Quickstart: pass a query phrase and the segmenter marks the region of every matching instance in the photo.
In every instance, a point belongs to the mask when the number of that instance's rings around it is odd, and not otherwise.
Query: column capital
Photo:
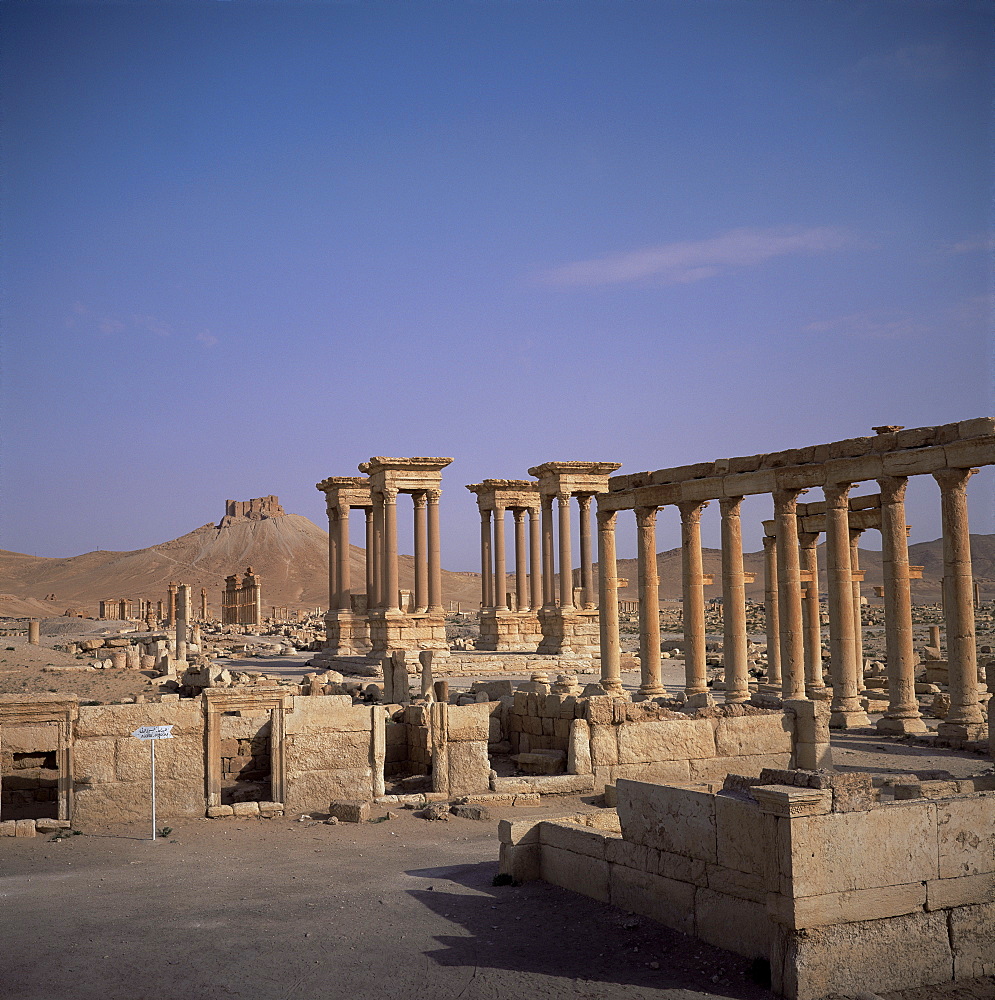
[[[540,502],[541,508],[550,511],[552,510],[554,495],[552,494],[540,494]]]
[[[516,507],[511,508],[514,520],[516,524],[520,523],[524,523],[525,520],[526,508]]]
[[[677,504],[681,516],[682,522],[689,524],[698,523],[703,511],[708,505],[708,501],[685,501]]]
[[[737,497],[725,497],[719,498],[719,502],[720,512],[723,517],[741,517],[742,496]]]
[[[639,506],[634,508],[636,520],[639,527],[655,525],[658,508],[656,507]],[[599,517],[603,513],[599,511]]]
[[[557,501],[562,505],[569,505],[573,494],[568,491],[562,491],[555,494]]]
[[[414,508],[421,509],[425,507],[427,502],[425,491],[419,491],[412,494],[412,500]]]
[[[852,487],[852,483],[842,482],[840,483],[828,483],[823,486],[825,501],[828,509],[843,510],[848,511],[849,492]]]
[[[396,504],[397,497],[399,492],[397,489],[389,487],[385,487],[380,491],[384,504]]]
[[[344,502],[340,502],[336,504],[336,514],[341,519],[348,519],[351,508],[349,504]]]
[[[881,504],[892,504],[904,502],[905,494],[908,481],[908,477],[883,477],[877,480],[880,490]]]
[[[794,515],[797,510],[797,498],[804,490],[797,488],[790,489],[777,489],[772,494],[774,506],[775,514]]]
[[[480,515],[482,524],[487,524],[490,522],[492,510],[488,509],[480,509]]]
[[[606,510],[598,509],[596,512],[597,525],[605,527],[614,527],[617,519],[617,511],[613,510]]]
[[[848,531],[851,543],[859,539],[866,529],[862,528],[848,527]]]
[[[820,532],[799,532],[798,535],[799,546],[802,548],[816,548],[820,534]]]
[[[578,494],[577,496],[578,504],[582,512],[589,510],[592,498],[592,494]]]
[[[441,496],[441,489],[427,489],[422,492],[428,504],[438,504]]]
[[[773,549],[776,545],[776,536],[764,535],[762,540],[764,549]]]
[[[943,491],[965,491],[968,479],[979,470],[971,468],[972,469],[944,469],[931,473]]]

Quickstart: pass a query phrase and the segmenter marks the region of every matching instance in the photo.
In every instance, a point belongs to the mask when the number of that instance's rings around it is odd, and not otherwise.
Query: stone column
[[[543,604],[543,577],[541,565],[541,549],[539,519],[539,511],[531,507],[528,512],[529,516],[529,556],[530,578],[530,596],[529,600],[530,610],[536,612]]]
[[[173,582],[168,582],[168,592],[167,596],[168,600],[167,611],[167,625],[171,626],[175,625],[176,619],[176,603],[177,585]]]
[[[482,568],[481,585],[481,600],[482,608],[492,608],[494,604],[493,598],[492,579],[491,524],[491,510],[482,510],[480,514],[481,518],[481,564]]]
[[[824,486],[826,502],[826,548],[831,660],[833,683],[833,693],[830,725],[835,728],[851,728],[869,725],[869,721],[858,699],[859,682],[854,626],[848,519],[848,497],[851,483],[831,483]]]
[[[36,619],[30,619],[28,625],[28,644],[35,645],[40,645],[40,622]]]
[[[201,588],[201,610],[200,617],[202,621],[207,621],[208,617],[208,597],[206,588]],[[143,602],[146,604],[146,613],[147,611],[147,602]]]
[[[948,674],[951,707],[948,716],[938,728],[939,734],[978,740],[984,719],[979,703],[973,592],[973,583],[966,488],[968,479],[976,469],[947,469],[933,474],[941,490],[944,571],[943,588]]]
[[[439,508],[441,490],[426,490],[428,521],[428,612],[440,614],[444,612],[442,600],[441,538]]]
[[[505,523],[506,515],[505,508],[496,505],[494,513],[494,562],[495,566],[494,583],[494,608],[500,611],[507,610],[507,582],[506,559]]]
[[[777,490],[774,495],[778,590],[780,652],[782,676],[782,698],[795,700],[805,699],[804,676],[804,655],[801,588],[796,503],[800,489]]]
[[[542,534],[542,566],[543,608],[553,608],[555,604],[555,579],[552,506],[554,498],[550,495],[541,495]]]
[[[640,603],[639,608],[641,684],[638,692],[648,697],[663,694],[665,690],[661,681],[659,602],[659,583],[656,556],[656,540],[655,529],[657,507],[637,507],[635,511],[637,526],[637,579]]]
[[[601,686],[610,693],[621,693],[619,616],[617,592],[618,586],[616,543],[615,534],[616,512],[597,510],[598,535],[600,630]]]
[[[372,607],[382,609],[385,605],[384,566],[384,539],[385,507],[382,494],[375,492],[373,497],[374,503],[373,512],[374,542],[373,546],[374,554],[374,579],[375,597]]]
[[[805,688],[810,699],[817,692],[824,690],[825,684],[823,679],[821,634],[817,542],[818,544],[819,532],[799,532],[800,567],[811,575],[811,580],[803,585],[804,596],[802,605],[803,615]]]
[[[580,533],[579,531],[581,574],[582,602],[582,609],[592,609],[596,606],[594,600],[593,565],[591,545],[591,528],[590,519],[591,495],[582,494],[578,496]]]
[[[365,568],[365,582],[367,598],[367,609],[375,607],[376,597],[376,568],[375,549],[374,516],[373,508],[364,508],[365,516],[365,535],[366,545]]]
[[[558,493],[557,497],[558,505],[560,606],[562,610],[573,610],[572,546],[571,539],[570,510],[571,493]]]
[[[878,480],[881,493],[881,525],[886,654],[889,690],[889,706],[885,714],[876,724],[879,731],[890,733],[924,733],[927,728],[921,717],[915,692],[915,655],[914,651],[908,549],[904,502],[907,477],[886,477]]]
[[[767,680],[765,686],[779,691],[781,687],[780,644],[776,540],[774,536],[765,536],[763,540],[765,577],[765,614],[767,649]]]
[[[523,611],[529,604],[525,526],[525,508],[513,508],[513,515],[515,527],[515,587],[517,608],[519,612]]]
[[[415,588],[414,601],[416,613],[424,613],[427,609],[428,572],[426,551],[427,545],[426,499],[424,491],[420,491],[412,494],[413,508]]]
[[[401,611],[398,604],[399,594],[397,528],[397,490],[386,487],[383,491],[384,513],[384,588],[385,593],[384,608],[389,611]]]
[[[708,502],[679,503],[682,531],[682,577],[683,619],[686,686],[685,691],[688,697],[707,693],[704,598],[703,593],[703,571],[701,547],[700,517]]]
[[[176,592],[176,620],[175,624],[176,632],[175,644],[177,660],[186,660],[187,654],[187,627],[189,611],[189,596],[190,588],[186,585],[180,585]]]
[[[742,497],[720,498],[721,526],[723,614],[723,656],[726,689],[725,702],[740,703],[750,700],[746,619],[745,584],[743,565],[741,514]]]
[[[859,575],[859,541],[864,529],[856,529],[850,528],[849,532],[851,573],[854,578],[851,583],[853,602],[855,646],[856,654],[858,690],[864,690],[863,677],[864,664],[863,641],[863,625],[860,580],[855,578]]]
[[[340,590],[338,578],[339,565],[338,560],[338,509],[329,501],[326,505],[328,521],[328,566],[329,610],[333,611],[339,607],[339,594]]]
[[[347,612],[351,611],[351,579],[349,525],[350,507],[346,504],[339,504],[337,512],[337,556],[338,566],[336,574],[338,587],[338,601],[337,606],[339,611]]]

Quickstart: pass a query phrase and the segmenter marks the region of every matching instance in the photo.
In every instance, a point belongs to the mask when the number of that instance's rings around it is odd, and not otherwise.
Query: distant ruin
[[[260,520],[271,517],[284,516],[286,512],[280,504],[278,496],[270,495],[265,497],[251,499],[246,501],[226,500],[226,510],[225,515],[219,523],[218,527],[226,527],[235,521],[246,520]]]

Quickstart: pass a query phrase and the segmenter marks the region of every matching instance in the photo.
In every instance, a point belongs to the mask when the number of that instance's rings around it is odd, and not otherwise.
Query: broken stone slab
[[[368,800],[350,799],[335,799],[330,802],[328,811],[330,815],[343,822],[360,823],[367,822],[370,817],[370,804]]]

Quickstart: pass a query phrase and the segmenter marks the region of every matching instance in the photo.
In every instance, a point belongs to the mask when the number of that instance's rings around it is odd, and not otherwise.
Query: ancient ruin
[[[235,574],[226,577],[224,590],[222,594],[222,625],[259,625],[263,622],[261,587],[260,578],[249,565],[241,579]]]

